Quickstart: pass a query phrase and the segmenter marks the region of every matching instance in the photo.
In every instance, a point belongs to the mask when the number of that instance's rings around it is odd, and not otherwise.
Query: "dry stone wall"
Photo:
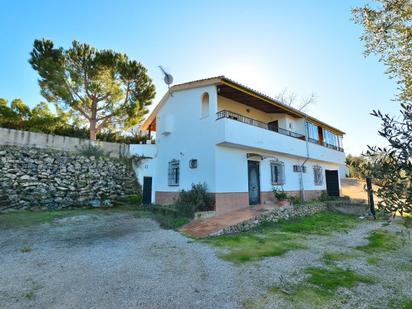
[[[82,206],[92,206],[97,207],[105,205],[110,206],[114,199],[131,194],[138,194],[139,188],[133,170],[125,159],[118,159],[105,157],[97,158],[93,156],[88,157],[78,153],[11,146],[0,146],[0,211],[22,209],[53,209]]]

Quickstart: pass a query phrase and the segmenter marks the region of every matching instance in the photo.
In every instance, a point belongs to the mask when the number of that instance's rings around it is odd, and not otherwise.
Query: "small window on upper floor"
[[[202,96],[201,107],[201,118],[204,118],[209,116],[209,95],[206,91]]]

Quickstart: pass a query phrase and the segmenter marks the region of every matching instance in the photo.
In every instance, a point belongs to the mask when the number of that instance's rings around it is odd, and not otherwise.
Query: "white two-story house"
[[[339,168],[344,165],[345,155],[342,146],[342,139],[344,132],[291,107],[222,76],[190,82],[173,86],[143,123],[141,128],[151,135],[155,134],[155,144],[133,145],[132,153],[146,157],[137,172],[140,183],[143,184],[144,203],[168,204],[173,203],[182,189],[190,189],[192,184],[206,183],[209,192],[214,194],[216,202],[216,213],[220,214],[252,205],[269,203],[273,202],[273,187],[282,188],[290,194],[301,195],[306,199],[317,198],[323,191],[338,197],[340,191]]]

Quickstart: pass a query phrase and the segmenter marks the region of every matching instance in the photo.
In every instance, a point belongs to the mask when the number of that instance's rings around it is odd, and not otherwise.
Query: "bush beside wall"
[[[87,156],[72,152],[55,151],[32,148],[0,146],[0,211],[15,209],[19,210],[40,208],[55,209],[82,206],[110,206],[114,199],[131,194],[140,194],[140,189],[136,181],[134,173],[129,163],[124,159],[119,159],[104,157],[97,158],[93,156]]]

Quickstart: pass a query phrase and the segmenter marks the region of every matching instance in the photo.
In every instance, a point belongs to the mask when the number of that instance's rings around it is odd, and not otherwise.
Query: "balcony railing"
[[[306,140],[305,135],[284,129],[282,128],[269,126],[267,123],[247,117],[227,110],[222,110],[217,113],[217,120],[224,118],[226,118],[234,120],[251,125],[275,132],[302,140]],[[317,139],[308,138],[308,141],[328,148],[343,152],[343,148],[323,142],[324,143],[320,143]]]
[[[271,127],[266,123],[247,117],[227,110],[222,110],[217,113],[217,120],[219,119],[226,118],[231,119],[251,125],[282,134],[303,140],[305,140],[305,136],[301,134],[281,128],[275,127]]]
[[[322,142],[321,144],[321,142],[317,140],[312,138],[308,138],[308,141],[312,143],[316,144],[332,149],[342,152],[344,152],[344,149],[341,147],[326,143],[327,142]]]

